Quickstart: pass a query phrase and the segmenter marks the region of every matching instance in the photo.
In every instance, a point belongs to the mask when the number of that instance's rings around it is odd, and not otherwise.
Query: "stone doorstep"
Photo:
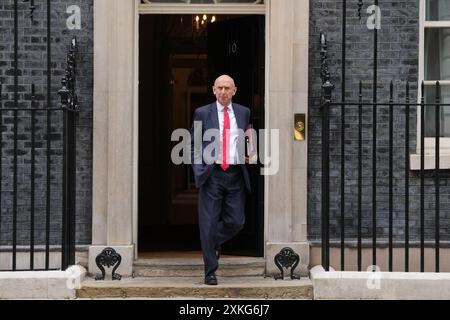
[[[283,280],[274,280],[273,278],[255,277],[218,277],[219,285],[215,286],[208,286],[203,284],[203,277],[161,277],[159,278],[125,278],[120,281],[96,281],[91,278],[87,278],[82,284],[81,288],[76,291],[77,298],[140,298],[144,297],[149,298],[198,298],[211,299],[220,298],[224,299],[228,298],[255,299],[313,299],[313,288],[311,280],[307,278],[299,280],[290,280],[288,277]]]
[[[144,259],[142,260],[137,260],[133,265],[133,276],[138,277],[199,277],[203,276],[204,268],[202,259]],[[224,258],[226,257],[220,259],[220,266],[217,275],[220,276],[230,277],[243,276],[264,276],[265,270],[265,262],[264,258]]]
[[[158,258],[156,259],[139,259],[134,262],[134,265],[141,266],[164,266],[168,265],[181,266],[203,266],[203,258]],[[220,261],[220,266],[233,265],[239,265],[258,264],[265,265],[265,258],[237,257],[233,257],[221,256]]]

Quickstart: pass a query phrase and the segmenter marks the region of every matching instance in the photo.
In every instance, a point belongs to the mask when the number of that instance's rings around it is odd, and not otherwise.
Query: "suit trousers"
[[[239,165],[234,166],[232,165],[224,172],[219,164],[215,164],[209,179],[200,187],[198,206],[200,236],[205,268],[205,276],[212,274],[218,269],[218,260],[216,254],[216,250],[225,242],[229,240],[242,230],[245,220],[245,185],[241,169]]]

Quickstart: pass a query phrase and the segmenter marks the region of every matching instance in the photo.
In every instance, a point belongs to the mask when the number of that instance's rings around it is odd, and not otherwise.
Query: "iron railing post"
[[[73,37],[67,59],[67,64],[66,75],[62,80],[62,87],[58,92],[61,98],[61,105],[63,112],[63,190],[62,245],[61,266],[63,270],[75,263],[75,222],[76,200],[76,117],[78,113],[78,99],[75,91],[76,87],[76,64],[77,42]]]
[[[410,85],[408,80],[406,85],[406,89],[405,120],[405,272],[409,272],[409,223],[410,225],[409,202],[409,187],[409,169],[410,167],[409,150],[410,141],[409,143],[410,125],[409,126],[410,111]]]
[[[421,86],[421,98],[420,107],[421,111],[420,118],[421,118],[420,125],[421,130],[420,139],[420,253],[420,272],[424,272],[425,268],[425,235],[425,212],[424,208],[425,202],[425,179],[424,175],[425,167],[425,85],[423,80]]]
[[[334,87],[330,80],[330,74],[328,69],[327,52],[327,44],[325,35],[322,32],[320,36],[321,48],[321,66],[322,88],[321,110],[322,114],[322,228],[322,264],[326,271],[329,271],[329,267],[330,263],[329,259],[330,255],[329,218],[329,156],[329,110],[332,94]]]
[[[377,28],[378,22],[376,19],[374,28],[373,47],[373,113],[372,136],[373,140],[372,147],[372,234],[372,265],[375,266],[377,265],[377,105],[376,107],[378,93],[377,91],[378,69],[378,30]],[[374,5],[378,8],[378,0],[374,0]],[[378,19],[378,16],[375,17]]]
[[[435,101],[436,105],[435,110],[435,172],[434,170],[435,178],[435,271],[439,273],[440,267],[440,185],[439,187],[440,179],[439,175],[440,165],[440,115],[441,105],[440,107],[441,97],[441,92],[440,83],[438,80],[436,83],[436,94]]]
[[[51,26],[52,22],[51,17],[51,1],[47,0],[46,8],[47,6],[47,109],[47,121],[46,127],[47,131],[46,156],[46,204],[45,229],[45,269],[50,269],[50,223],[51,201],[51,150],[52,146],[51,141],[52,113],[50,109],[52,106],[52,94],[51,90],[52,76],[52,71],[51,58],[52,54],[51,45]]]
[[[345,120],[346,114],[345,105],[346,95],[346,29],[346,10],[347,6],[346,4],[346,0],[343,0],[342,35],[342,52],[341,57],[342,63],[341,70],[342,74],[341,79],[341,103],[342,101],[341,110],[341,175],[340,180],[341,195],[340,206],[341,214],[340,218],[341,236],[341,271],[345,271],[345,130],[346,124]]]
[[[392,80],[390,84],[389,105],[389,175],[389,183],[389,217],[388,248],[388,261],[388,269],[391,273],[393,270],[393,213],[394,201],[393,197],[394,187],[394,155],[393,157],[394,149],[394,92],[394,86]]]

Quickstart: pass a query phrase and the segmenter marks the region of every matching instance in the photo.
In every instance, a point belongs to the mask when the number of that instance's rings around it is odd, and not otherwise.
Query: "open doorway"
[[[172,147],[177,143],[170,140],[173,130],[180,128],[190,129],[194,108],[215,102],[211,88],[215,78],[222,74],[229,74],[234,78],[239,91],[233,101],[251,108],[251,122],[256,129],[264,129],[264,68],[265,64],[264,43],[264,16],[198,15],[142,15],[140,19],[139,104],[139,152],[138,247],[139,253],[162,251],[200,251],[200,244],[197,215],[197,196],[191,167],[186,165],[178,166],[173,165],[170,158]],[[246,224],[240,234],[223,247],[224,253],[252,256],[263,256],[264,222],[264,181],[257,166],[249,166],[252,183],[252,194],[246,197]]]

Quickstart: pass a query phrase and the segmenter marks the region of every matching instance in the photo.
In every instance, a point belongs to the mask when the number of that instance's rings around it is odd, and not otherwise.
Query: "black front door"
[[[252,117],[251,122],[256,129],[264,127],[264,17],[254,16],[216,16],[217,22],[209,23],[207,28],[197,28],[191,23],[196,16],[184,15],[142,15],[140,19],[139,126],[139,252],[170,251],[200,251],[197,209],[197,192],[189,165],[175,165],[171,160],[171,149],[178,142],[171,142],[171,133],[178,128],[190,129],[194,108],[210,103],[215,100],[211,87],[215,78],[222,74],[230,74],[236,81],[239,90],[234,101],[250,108]],[[263,213],[264,201],[263,197],[264,181],[257,166],[249,166],[253,192],[246,199],[246,228],[235,238],[224,246],[226,253],[253,256],[263,256]]]
[[[264,128],[264,79],[265,53],[264,32],[265,25],[264,16],[247,16],[218,22],[209,25],[207,39],[209,83],[213,83],[216,78],[223,74],[227,74],[234,78],[238,91],[233,101],[251,109],[251,123],[256,130]],[[263,255],[264,213],[264,177],[260,175],[260,165],[247,166],[251,177],[252,189],[252,195],[247,195],[246,204],[246,225],[239,235],[224,245],[223,251],[229,254],[259,256]]]

